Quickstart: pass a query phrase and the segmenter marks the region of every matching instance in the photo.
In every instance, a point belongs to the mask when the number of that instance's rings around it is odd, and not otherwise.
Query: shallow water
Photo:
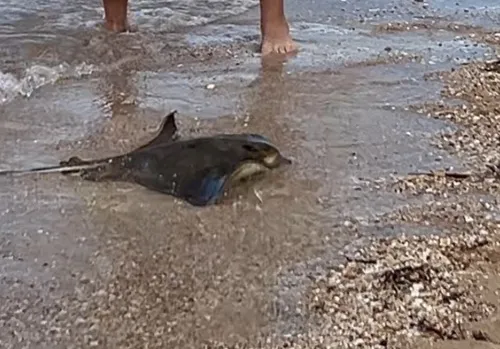
[[[0,169],[50,165],[70,156],[99,157],[125,152],[148,139],[162,117],[175,108],[179,111],[179,130],[184,137],[221,132],[258,132],[270,137],[295,164],[231,194],[221,205],[200,209],[134,185],[123,183],[92,183],[55,175],[0,178],[0,338],[8,338],[13,348],[103,347],[132,348],[197,347],[206,340],[232,341],[255,340],[260,332],[282,335],[302,328],[305,317],[301,296],[310,276],[323,271],[337,259],[339,249],[363,234],[350,229],[350,220],[369,225],[377,216],[406,203],[401,196],[370,189],[375,179],[412,171],[459,165],[456,160],[430,146],[427,137],[451,126],[409,112],[408,105],[439,98],[439,82],[426,79],[423,75],[476,58],[491,57],[492,49],[445,30],[374,34],[369,23],[439,14],[446,18],[475,12],[478,24],[485,26],[494,6],[456,12],[450,3],[441,2],[428,10],[414,4],[406,8],[397,3],[364,2],[358,5],[340,1],[287,1],[294,36],[303,48],[299,55],[284,64],[264,62],[254,53],[258,42],[258,11],[254,8],[236,17],[256,1],[135,1],[131,11],[140,31],[121,35],[107,34],[98,27],[103,13],[98,2],[37,1],[24,6],[0,0],[0,139]]]
[[[12,0],[1,0],[0,5],[0,21],[3,33],[15,33],[22,29],[31,32],[42,30],[48,31],[60,29],[64,30],[82,27],[92,27],[98,25],[104,15],[104,11],[100,0],[66,2],[61,0],[37,0],[20,3]],[[129,10],[131,22],[141,26],[141,30],[148,29],[157,31],[168,30],[179,26],[198,25],[226,17],[239,14],[258,4],[258,0],[235,0],[231,1],[217,0],[186,0],[181,2],[172,0],[166,1],[137,0],[130,2]]]

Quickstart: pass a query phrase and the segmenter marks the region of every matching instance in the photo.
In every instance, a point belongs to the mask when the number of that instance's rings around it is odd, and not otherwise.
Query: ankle
[[[118,21],[120,22],[108,20],[105,23],[105,28],[110,31],[117,32],[123,32],[127,30],[127,25],[126,21]]]
[[[289,25],[286,19],[284,17],[282,18],[274,19],[271,21],[267,21],[262,23],[261,28],[262,36],[267,37],[281,36],[285,35],[289,35]]]

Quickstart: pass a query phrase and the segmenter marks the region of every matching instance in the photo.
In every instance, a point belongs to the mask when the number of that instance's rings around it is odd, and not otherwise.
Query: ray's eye
[[[259,151],[258,149],[251,145],[247,144],[246,144],[242,146],[244,147],[243,148],[248,151],[250,152],[254,152],[254,153]]]

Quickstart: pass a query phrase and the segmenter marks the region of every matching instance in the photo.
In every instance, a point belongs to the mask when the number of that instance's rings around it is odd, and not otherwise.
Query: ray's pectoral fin
[[[221,198],[224,193],[226,182],[229,176],[227,172],[216,168],[212,168],[205,171],[201,171],[188,180],[184,180],[180,188],[178,188],[176,195],[181,198],[196,206],[204,206],[214,204]]]
[[[177,128],[175,120],[175,116],[177,113],[176,109],[167,115],[162,121],[155,136],[152,140],[133,151],[135,151],[144,149],[153,146],[161,144],[165,144],[176,140],[178,136],[177,133],[178,128]]]

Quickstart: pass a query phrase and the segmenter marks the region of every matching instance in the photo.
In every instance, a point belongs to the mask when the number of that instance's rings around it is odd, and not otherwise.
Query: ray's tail
[[[14,170],[10,170],[0,171],[0,176],[15,175],[23,175],[37,173],[41,174],[52,173],[57,173],[66,174],[77,173],[85,170],[94,169],[107,166],[112,158],[107,159],[93,160],[88,161],[82,160],[77,157],[73,157],[66,161],[61,161],[59,165],[50,166],[28,169]]]

